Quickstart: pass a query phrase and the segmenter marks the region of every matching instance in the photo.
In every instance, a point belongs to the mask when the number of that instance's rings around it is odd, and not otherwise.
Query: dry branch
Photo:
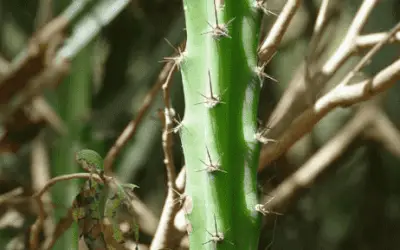
[[[167,196],[156,233],[151,244],[150,249],[155,250],[174,247],[178,245],[182,235],[175,227],[174,223],[174,219],[179,209],[177,205],[174,201],[177,199],[176,186],[175,182],[176,178],[176,171],[172,152],[173,134],[169,132],[173,129],[175,112],[171,105],[169,90],[173,72],[174,72],[178,64],[174,64],[170,71],[166,80],[162,87],[163,91],[163,98],[165,107],[164,110],[159,112],[160,118],[163,123],[162,143],[164,154],[164,162],[166,167],[167,177],[167,184],[168,188],[167,192]]]
[[[301,0],[288,0],[278,18],[271,29],[271,30],[266,38],[262,43],[260,47],[258,52],[259,56],[262,61],[267,62],[273,55],[276,52],[277,48],[281,41],[296,11],[300,7]]]
[[[293,98],[282,98],[274,112],[271,119],[274,122],[268,126],[272,128],[272,136],[280,142],[277,147],[267,145],[262,151],[260,163],[260,168],[271,162],[284,152],[306,133],[310,131],[317,122],[332,109],[340,105],[345,106],[368,99],[375,94],[384,90],[391,86],[399,77],[399,70],[397,61],[383,70],[371,80],[372,84],[366,83],[369,81],[363,81],[357,84],[347,86],[351,79],[367,64],[374,54],[378,51],[396,35],[400,28],[400,22],[386,34],[386,37],[380,40],[371,49],[335,88],[322,97],[311,107],[302,112],[298,117],[293,120],[292,117],[302,110],[307,105],[300,105],[299,102],[300,95],[292,95],[285,94],[284,97],[288,96]],[[360,30],[363,26],[368,15],[371,10],[374,1],[366,1],[361,7],[356,17],[362,20],[354,20],[344,41],[340,47],[354,46],[353,40],[350,45],[346,39],[357,37]],[[330,69],[324,73],[330,73],[319,79],[325,78],[327,81],[338,68],[334,70]],[[303,85],[304,89],[294,87],[299,92],[296,94],[306,93],[307,89]],[[334,64],[339,68],[343,62]],[[339,52],[333,54],[333,58],[337,56]],[[290,112],[282,112],[282,110],[290,110]],[[321,73],[325,72],[323,67]],[[349,49],[348,53],[353,51]],[[331,58],[328,62],[334,60]],[[281,124],[285,122],[286,126]],[[370,87],[372,89],[365,89]]]
[[[365,0],[362,4],[360,8],[354,18],[352,23],[349,28],[346,35],[341,43],[334,53],[327,62],[323,65],[321,70],[322,74],[328,76],[332,76],[344,63],[348,59],[350,55],[356,52],[357,45],[356,43],[357,39],[360,35],[360,33],[366,22],[371,12],[379,0]]]
[[[277,158],[293,145],[300,138],[311,130],[315,124],[325,116],[330,111],[339,106],[347,106],[366,100],[390,87],[400,79],[400,59],[386,68],[379,72],[376,76],[371,79],[365,80],[355,84],[349,85],[340,84],[335,88],[322,97],[311,107],[306,110],[292,122],[286,131],[277,139],[279,143],[275,145],[271,144],[267,145],[262,153],[260,165],[265,165],[273,161]]]
[[[274,110],[268,122],[268,127],[271,127],[270,135],[274,138],[278,137],[283,133],[296,117],[308,107],[315,94],[319,92],[344,63],[348,59],[356,52],[360,51],[357,47],[356,40],[365,24],[365,23],[377,1],[373,0],[366,0],[362,4],[354,18],[342,42],[337,49],[320,69],[312,69],[316,73],[310,72],[310,66],[313,62],[313,58],[317,58],[314,51],[318,46],[318,37],[314,38],[309,48],[310,52],[304,63],[300,65],[293,77],[288,89],[280,100],[277,106]],[[318,16],[324,16],[325,12],[321,10]],[[316,31],[321,27],[316,23]],[[264,168],[262,160],[259,168]],[[313,34],[314,37],[319,34]]]
[[[374,118],[378,111],[373,105],[365,105],[343,128],[340,132],[339,132],[322,148],[316,153],[301,167],[270,193],[263,202],[262,209],[265,211],[283,211],[289,202],[293,201],[299,193],[310,186],[321,174],[325,172],[328,168],[346,149],[354,139]],[[267,222],[272,222],[272,218],[271,220],[267,216]]]

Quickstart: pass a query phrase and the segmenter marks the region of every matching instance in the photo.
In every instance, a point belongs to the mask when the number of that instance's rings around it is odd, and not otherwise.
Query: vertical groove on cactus
[[[257,249],[260,217],[254,208],[257,203],[256,190],[256,171],[258,164],[259,146],[254,136],[256,131],[256,119],[260,82],[255,70],[257,66],[257,47],[259,24],[259,14],[253,7],[255,1],[245,0],[209,0],[205,1],[191,0],[184,0],[184,8],[186,20],[187,43],[181,67],[186,108],[182,126],[186,127],[181,132],[183,148],[187,169],[187,195],[192,198],[192,210],[186,213],[192,229],[189,236],[191,249]]]

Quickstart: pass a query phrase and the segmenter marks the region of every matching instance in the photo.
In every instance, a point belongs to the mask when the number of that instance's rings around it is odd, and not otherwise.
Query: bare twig
[[[271,30],[266,38],[262,43],[258,51],[259,56],[262,61],[268,61],[270,57],[274,54],[283,37],[296,11],[300,7],[301,0],[288,0],[282,11],[271,29]]]
[[[301,167],[270,193],[261,206],[264,211],[282,211],[287,204],[301,191],[305,188],[309,187],[331,164],[336,159],[342,154],[353,140],[370,122],[374,117],[377,111],[375,107],[371,105],[365,105],[345,126],[342,130],[338,133],[322,148],[316,153]],[[270,221],[267,216],[267,222]],[[271,195],[274,199],[270,199]]]
[[[142,106],[139,111],[135,119],[130,122],[118,138],[112,147],[108,152],[105,158],[104,163],[105,174],[110,174],[112,171],[112,165],[117,155],[126,144],[132,137],[136,131],[138,126],[144,117],[145,114],[154,100],[156,95],[161,88],[165,81],[168,75],[171,70],[171,68],[175,67],[173,62],[168,62],[170,63],[166,63],[159,75],[157,81],[149,92],[146,96]]]
[[[293,133],[296,129],[293,126],[293,119],[298,113],[302,113],[302,118],[298,117],[294,121],[299,122],[298,131],[302,130],[300,126],[310,126],[301,133],[309,132],[313,125],[320,120],[323,116],[316,118],[325,112],[320,112],[326,108],[329,110],[334,107],[327,107],[331,105],[348,105],[368,99],[372,94],[372,92],[381,92],[393,83],[394,80],[388,79],[382,79],[385,77],[397,79],[398,75],[396,62],[380,73],[381,79],[375,78],[375,83],[380,82],[385,82],[390,84],[378,84],[368,93],[369,89],[361,89],[369,86],[366,81],[361,82],[358,84],[349,86],[349,88],[345,87],[356,73],[367,64],[373,55],[385,44],[389,42],[400,28],[400,22],[386,34],[386,37],[382,39],[373,47],[335,88],[316,102],[314,106],[318,111],[314,113],[310,108],[305,108],[307,105],[299,103],[300,94],[306,92],[306,85],[301,88],[297,87],[297,98],[287,95],[292,98],[283,98],[278,105],[279,110],[276,108],[270,120],[269,126],[272,127],[271,136],[278,138],[292,139],[301,137],[294,136]],[[360,18],[363,20],[354,20],[346,36],[353,38],[358,36],[359,32],[363,26],[368,15],[375,1],[372,0],[364,2],[355,18]],[[271,150],[271,146],[266,146],[261,155],[260,168],[262,168],[268,163],[272,161],[276,158],[266,160],[267,155],[272,156],[266,151]],[[322,68],[319,81],[328,81],[332,75],[337,69],[326,71]],[[280,155],[284,150],[288,149],[282,141],[278,139],[280,145],[274,149]],[[355,46],[353,40],[347,41],[350,38],[345,38],[341,46]],[[348,50],[347,59],[354,50]],[[321,82],[316,85],[312,87],[318,88],[321,87]],[[282,112],[284,104],[286,110],[290,110],[290,112]],[[340,63],[335,64],[335,67],[340,67],[344,61]],[[337,57],[337,51],[328,61],[332,61],[332,57]],[[292,130],[289,132],[283,132],[286,130]],[[295,142],[294,140],[289,147]],[[306,119],[301,122],[299,120]],[[282,134],[287,133],[287,135]]]
[[[358,50],[356,46],[356,41],[369,15],[377,1],[375,0],[365,0],[353,20],[340,46],[330,57],[325,63],[320,70],[315,70],[315,74],[311,75],[309,65],[313,57],[309,54],[304,63],[300,65],[294,76],[288,89],[284,94],[271,116],[268,122],[268,126],[272,128],[270,133],[273,137],[277,137],[285,131],[294,118],[306,109],[310,104],[310,98],[303,98],[311,96],[313,99],[314,93],[318,93],[351,55]],[[314,48],[309,48],[311,55]],[[314,44],[310,44],[310,46],[315,46]],[[316,54],[314,57],[319,58]],[[321,11],[319,15],[323,15]],[[308,82],[312,80],[312,84]]]
[[[161,119],[163,123],[162,143],[164,154],[164,162],[166,166],[167,176],[167,185],[168,187],[167,196],[161,216],[160,222],[150,247],[151,250],[155,250],[174,247],[179,243],[178,241],[181,237],[181,233],[174,227],[174,219],[179,208],[173,201],[177,198],[175,181],[176,179],[176,173],[172,151],[173,135],[169,131],[173,129],[175,112],[171,106],[169,90],[173,72],[175,71],[176,65],[175,63],[170,71],[166,80],[162,87],[163,91],[163,97],[165,106],[164,111],[159,113]]]
[[[314,108],[315,113],[322,113],[326,110],[330,110],[334,107],[341,106],[347,106],[359,102],[366,100],[378,93],[382,92],[392,86],[400,77],[400,59],[399,59],[393,63],[380,72],[372,79],[368,79],[355,84],[350,85],[346,85],[346,78],[338,85],[332,90],[322,97],[315,103]]]
[[[340,67],[352,53],[356,51],[356,41],[370,14],[375,5],[377,4],[378,0],[365,0],[362,4],[360,8],[354,18],[352,24],[351,24],[345,37],[342,42],[336,50],[335,52],[330,58],[324,65],[321,70],[324,75],[329,76],[333,75]]]
[[[380,33],[376,33],[365,35],[358,36],[356,43],[358,49],[364,49],[369,48],[380,42],[382,40],[387,38],[387,34],[386,32],[382,32]],[[388,41],[391,42],[395,42],[400,43],[400,32],[398,32]]]
[[[339,85],[347,85],[354,76],[370,61],[373,56],[374,55],[387,43],[391,40],[400,29],[400,21],[397,25],[390,30],[385,38],[381,40],[376,44],[372,48],[358,63],[346,76],[343,80]]]
[[[322,0],[322,2],[320,8],[315,24],[313,34],[313,36],[318,36],[320,35],[327,20],[328,20],[327,15],[329,3],[330,0]]]
[[[305,134],[309,132],[317,122],[325,116],[330,111],[339,106],[347,106],[362,101],[366,100],[392,86],[396,81],[400,79],[400,59],[381,71],[373,78],[351,85],[346,85],[340,84],[335,88],[322,97],[311,107],[307,109],[289,125],[288,129],[278,138],[279,144],[275,145],[271,144],[266,145],[262,153],[260,161],[260,165],[265,165],[273,161],[282,154],[289,148],[299,139]]]
[[[68,174],[60,176],[55,177],[49,180],[44,187],[33,195],[33,197],[40,197],[50,188],[57,183],[63,181],[75,179],[88,179],[92,177],[93,178],[97,180],[95,181],[102,182],[102,178],[96,174],[86,173],[75,173],[73,174]]]

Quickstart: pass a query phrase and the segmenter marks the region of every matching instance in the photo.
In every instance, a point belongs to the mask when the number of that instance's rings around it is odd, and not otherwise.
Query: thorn
[[[264,62],[260,65],[256,66],[255,70],[254,71],[258,76],[261,83],[261,86],[266,77],[267,78],[271,80],[276,83],[278,83],[278,80],[270,76],[264,72],[265,70],[266,64],[267,66],[274,56],[275,56],[276,52],[265,62]]]
[[[173,201],[173,205],[175,205],[179,203],[180,205],[181,206],[182,206],[185,199],[187,195],[186,194],[182,194],[173,188],[172,189],[179,197],[174,200]]]
[[[183,53],[179,47],[178,48],[174,47],[168,39],[164,38],[164,39],[170,47],[174,49],[174,50],[178,55],[179,56],[171,57],[165,57],[159,62],[168,62],[173,61],[175,65],[176,65],[179,70],[180,68],[180,66],[184,58],[184,57]]]
[[[204,95],[200,93],[198,93],[206,99],[204,102],[196,103],[195,105],[201,104],[204,103],[206,107],[211,108],[212,108],[221,103],[224,104],[226,103],[222,102],[220,96],[216,95],[214,95],[212,88],[211,76],[210,71],[208,71],[209,85],[210,92],[210,96],[209,97]],[[224,93],[226,91],[225,89]]]
[[[261,66],[256,66],[255,72],[258,76],[261,83],[262,82],[267,78],[271,80],[276,83],[278,83],[278,80],[274,78],[271,76],[270,76],[264,72],[265,68],[267,64],[266,62],[265,62],[260,65]]]
[[[271,14],[272,15],[276,17],[278,16],[277,14],[267,9],[266,2],[266,0],[257,0],[255,3],[255,7],[263,11],[267,16]]]
[[[207,243],[213,242],[216,246],[216,244],[220,243],[225,240],[227,242],[233,245],[234,245],[234,243],[225,239],[224,234],[223,232],[218,232],[217,223],[215,213],[214,215],[214,220],[215,230],[215,234],[210,233],[208,230],[206,230],[207,232],[211,237],[211,239],[206,242],[202,243],[202,245],[209,244]]]
[[[208,24],[211,28],[211,30],[206,32],[201,33],[202,35],[211,33],[212,38],[216,40],[220,40],[223,37],[232,38],[230,37],[228,28],[231,23],[235,18],[233,18],[230,20],[225,24],[220,24],[218,20],[218,15],[217,10],[216,1],[214,0],[214,10],[215,22],[215,26],[207,22]]]
[[[217,171],[225,173],[227,173],[227,171],[220,169],[221,165],[218,163],[214,163],[212,162],[210,154],[208,149],[206,145],[206,147],[207,155],[209,163],[205,163],[204,161],[200,160],[206,167],[206,168],[198,170],[196,170],[196,172],[203,171],[207,171],[208,173],[212,173]]]
[[[279,141],[272,139],[268,138],[264,135],[266,131],[270,130],[270,128],[266,127],[268,128],[264,128],[258,129],[259,130],[255,133],[254,138],[258,141],[264,144],[269,144],[267,143],[271,142],[277,143]]]
[[[273,197],[267,201],[264,205],[262,204],[258,204],[255,206],[255,210],[261,213],[265,216],[268,214],[284,215],[282,213],[271,211],[267,209],[266,208],[265,206],[269,203],[275,198]]]
[[[183,126],[182,122],[179,116],[179,114],[177,114],[178,118],[177,120],[175,117],[171,120],[178,125],[176,126],[166,132],[170,133],[171,133],[171,132],[176,134]]]
[[[216,40],[220,40],[223,37],[232,38],[229,34],[229,29],[228,31],[229,26],[234,20],[236,18],[233,18],[230,20],[225,24],[218,24],[214,26],[208,22],[207,22],[208,24],[211,28],[211,30],[201,33],[202,35],[205,34],[211,34],[212,38]]]

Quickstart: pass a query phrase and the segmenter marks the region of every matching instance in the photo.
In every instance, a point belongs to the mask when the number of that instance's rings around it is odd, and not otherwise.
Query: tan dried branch
[[[331,165],[346,149],[354,139],[354,138],[360,134],[367,125],[374,119],[375,115],[378,111],[373,105],[365,105],[340,131],[302,166],[294,173],[284,181],[268,195],[259,207],[264,211],[277,211],[282,212],[289,203],[295,199],[300,192],[307,188],[323,173],[328,169]],[[267,217],[267,218],[267,223],[273,221]],[[271,199],[272,196],[275,199]]]
[[[344,38],[339,46],[335,52],[323,66],[321,70],[322,74],[328,76],[332,76],[343,64],[349,57],[352,53],[357,51],[356,42],[357,38],[365,24],[371,12],[379,0],[364,0],[361,6],[355,16]]]
[[[294,15],[296,11],[300,6],[301,0],[288,0],[266,38],[262,43],[258,51],[259,56],[262,62],[268,61],[273,55],[276,51]]]
[[[386,39],[387,35],[387,33],[385,32],[379,32],[381,33],[376,33],[365,35],[358,36],[357,41],[356,39],[357,48],[360,50],[369,48],[380,42],[381,40]],[[398,32],[388,41],[391,42],[395,42],[400,43],[400,32]]]
[[[343,62],[337,63],[334,70],[324,71],[323,67],[319,73],[318,83],[313,85],[313,89],[307,88],[308,84],[303,81],[299,81],[288,89],[278,104],[271,117],[268,126],[272,128],[270,134],[276,138],[302,138],[293,135],[294,129],[289,127],[294,125],[293,120],[298,122],[306,116],[311,116],[303,121],[297,131],[301,130],[301,126],[310,126],[301,133],[306,133],[311,129],[314,124],[320,120],[322,116],[313,121],[312,120],[323,113],[318,112],[314,114],[309,113],[311,108],[306,109],[308,105],[304,100],[304,93],[322,88],[324,82],[328,81],[332,75],[341,66]],[[354,75],[360,71],[360,69],[366,65],[374,54],[381,49],[383,45],[389,42],[397,33],[400,28],[400,22],[385,35],[387,36],[377,42],[374,46],[346,76],[338,85],[347,85]],[[349,44],[346,39],[357,37],[359,32],[363,26],[371,10],[376,1],[369,0],[364,2],[357,14],[341,46],[354,46],[354,40]],[[272,156],[273,159],[266,159],[272,155],[267,151],[272,150],[268,145],[263,151],[261,155],[260,168],[262,168],[268,163],[277,158]],[[356,95],[362,95],[361,99],[352,101],[348,100],[352,103],[367,99],[369,98],[367,93],[360,94],[360,89],[353,86],[352,90],[346,87],[346,91],[353,91],[353,89],[358,92]],[[392,73],[391,77],[397,78],[396,66],[392,64],[390,72],[386,71],[385,76]],[[289,148],[280,141],[278,156]],[[320,102],[333,101],[329,98],[325,99],[328,94],[318,100],[319,104],[314,104],[315,108],[322,104]],[[343,97],[351,92],[344,93],[337,87],[329,93],[341,91]],[[298,79],[302,72],[300,68],[294,78]],[[346,59],[350,56],[353,51],[349,49]],[[328,61],[333,61],[332,57],[337,57],[337,51]],[[287,130],[291,130],[287,136],[283,135]],[[375,91],[382,91],[377,85]],[[299,119],[298,115],[302,113],[303,118]],[[334,100],[335,103],[340,100]],[[357,86],[365,85],[365,83]],[[345,106],[345,103],[340,104]],[[294,143],[293,141],[289,147]],[[354,96],[351,98],[357,98]]]
[[[345,77],[339,85],[347,85],[356,74],[359,73],[362,68],[367,65],[373,56],[387,43],[392,39],[399,30],[400,32],[400,22],[388,32],[387,36],[372,47],[368,52],[357,64]]]
[[[340,84],[335,88],[323,96],[311,107],[307,109],[289,125],[288,129],[280,136],[278,137],[279,145],[268,144],[263,151],[260,161],[263,166],[273,161],[288,149],[298,140],[312,129],[314,125],[330,111],[339,106],[347,106],[366,100],[379,93],[387,89],[400,79],[400,59],[399,59],[378,73],[375,77],[350,85],[346,85]]]

